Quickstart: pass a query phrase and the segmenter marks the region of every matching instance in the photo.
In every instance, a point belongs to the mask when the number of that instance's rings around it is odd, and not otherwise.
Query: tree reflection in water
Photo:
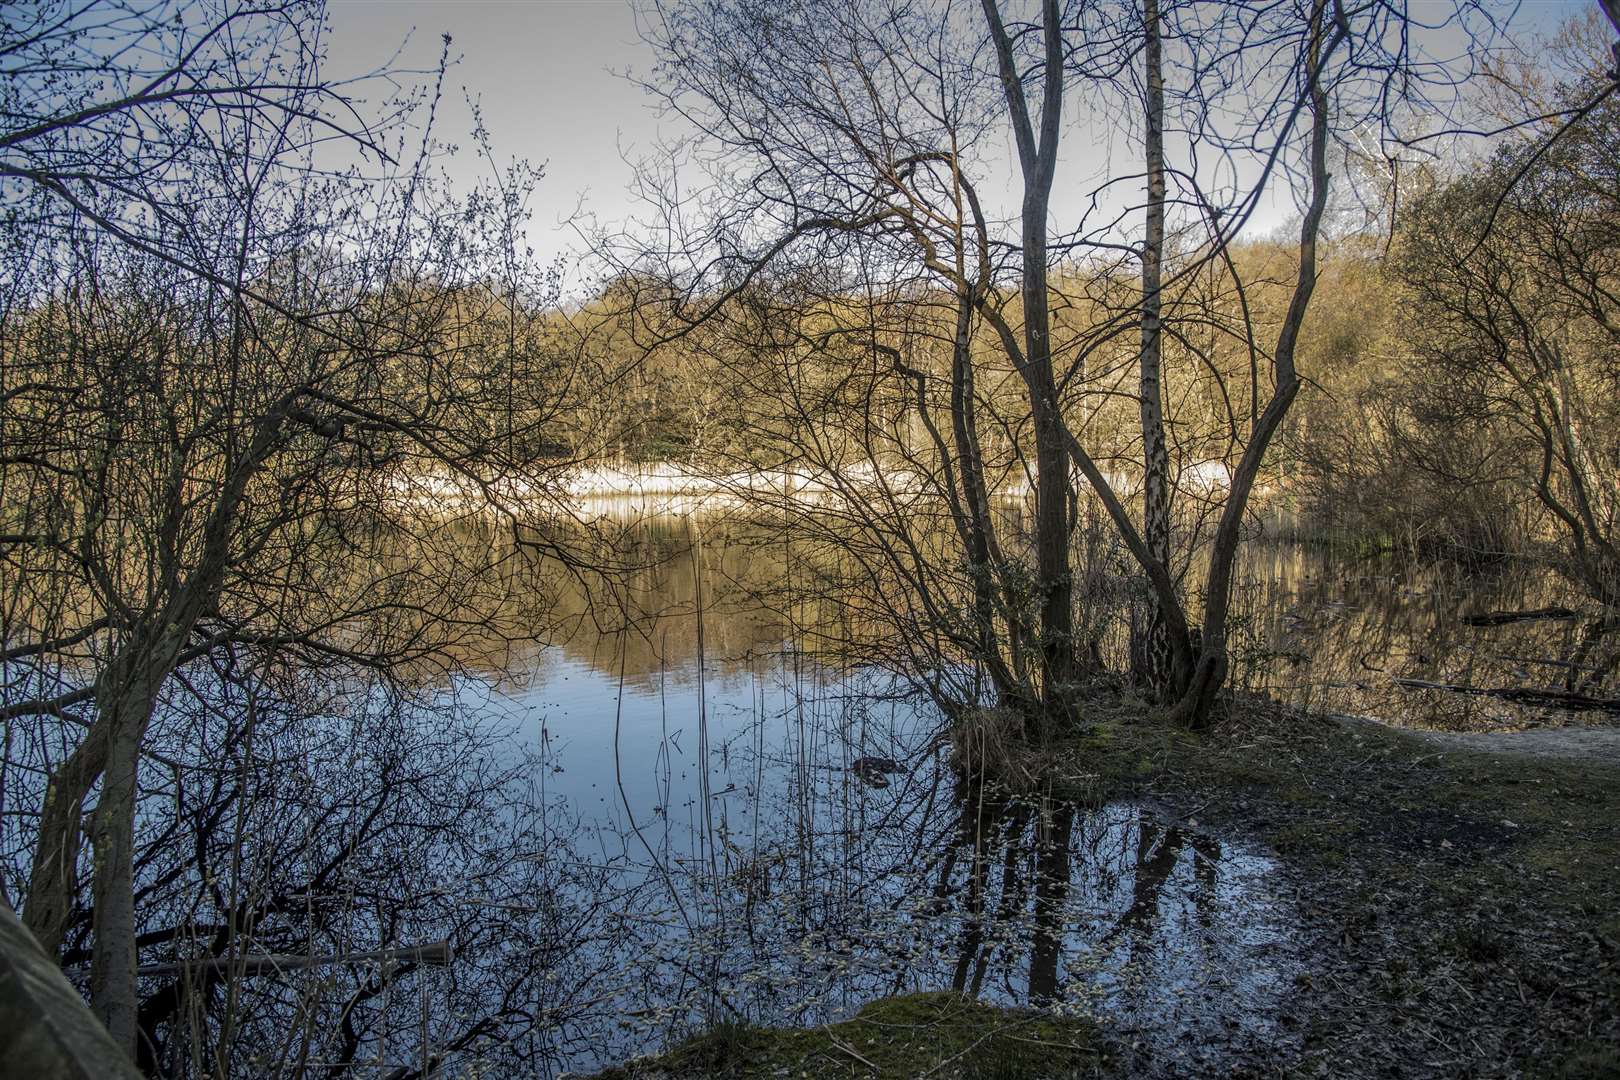
[[[1155,821],[1145,809],[1124,803],[1091,808],[1041,795],[1011,796],[962,775],[940,741],[936,718],[900,695],[889,678],[869,671],[842,678],[813,675],[794,657],[707,679],[710,815],[704,815],[692,679],[624,693],[618,774],[602,754],[591,668],[570,665],[566,680],[574,707],[546,712],[551,797],[561,807],[585,808],[575,849],[599,851],[613,902],[570,905],[600,913],[590,978],[572,980],[598,1008],[573,1020],[571,1044],[594,1048],[576,1067],[655,1048],[670,1037],[729,1017],[776,1025],[813,1025],[845,1017],[867,1001],[901,992],[952,988],[995,1002],[1095,1012],[1141,1041],[1172,1047],[1187,1037],[1258,1042],[1279,1038],[1273,1017],[1301,962],[1286,886],[1266,856]],[[903,768],[882,788],[863,780],[861,759],[888,758]]]
[[[447,978],[526,964],[545,972],[543,996],[498,1003],[534,1019],[532,1053],[549,1070],[586,1068],[658,1047],[667,1039],[726,1018],[802,1026],[842,1018],[872,999],[910,990],[955,989],[996,1002],[1095,1012],[1120,1038],[1166,1060],[1196,1043],[1263,1049],[1292,1037],[1277,1021],[1306,962],[1288,884],[1265,855],[1133,805],[1081,806],[1037,794],[1013,797],[958,774],[941,742],[939,714],[876,665],[852,669],[873,633],[811,569],[827,562],[795,540],[790,562],[781,536],[748,524],[706,525],[701,557],[692,557],[693,522],[630,531],[644,547],[625,556],[643,570],[627,596],[592,597],[561,582],[556,607],[572,629],[547,650],[490,657],[487,685],[461,687],[474,714],[512,722],[538,765],[531,771],[537,843],[510,863],[549,883],[544,905],[557,916],[529,945],[511,941],[462,958]],[[1252,544],[1240,594],[1239,687],[1314,707],[1424,721],[1425,697],[1394,684],[1396,675],[1498,684],[1534,671],[1613,666],[1617,634],[1589,646],[1573,621],[1465,627],[1463,611],[1536,607],[1564,599],[1543,572],[1463,578],[1441,568],[1344,561],[1300,544]],[[701,573],[706,633],[699,644],[694,598]],[[1480,709],[1510,720],[1518,708],[1480,700]],[[599,615],[626,610],[628,625],[597,626]]]

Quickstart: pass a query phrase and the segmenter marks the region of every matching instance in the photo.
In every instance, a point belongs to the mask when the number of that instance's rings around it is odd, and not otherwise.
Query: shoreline
[[[844,498],[850,492],[872,491],[901,502],[934,498],[943,495],[934,481],[913,470],[882,468],[871,462],[853,464],[836,470],[795,469],[710,472],[668,462],[637,464],[592,463],[573,466],[551,495],[561,495],[588,509],[594,503],[631,500],[649,501],[670,513],[741,505],[749,499],[770,499],[808,503]],[[421,509],[473,511],[492,509],[493,500],[516,503],[532,500],[537,490],[523,481],[495,481],[488,490],[464,478],[446,473],[421,472],[395,475],[390,483],[401,503]],[[1230,485],[1230,471],[1223,462],[1196,462],[1181,470],[1172,486],[1191,495],[1207,497],[1224,493]],[[1140,495],[1140,476],[1114,472],[1104,475],[1121,500],[1130,501]],[[989,495],[1000,502],[1029,499],[1034,491],[1031,481],[1025,479],[997,486]]]
[[[810,1029],[777,1029],[730,1023],[657,1054],[597,1073],[600,1080],[809,1076],[1096,1077],[1136,1080],[1202,1075],[1299,1078],[1499,1076],[1590,1079],[1620,1076],[1620,918],[1612,904],[1620,873],[1620,760],[1526,756],[1492,742],[1455,746],[1394,728],[1311,714],[1249,699],[1206,736],[1167,729],[1147,714],[1116,717],[1056,750],[1047,760],[1052,776],[1087,776],[1079,788],[1054,782],[1055,797],[1129,799],[1157,808],[1164,821],[1222,839],[1259,843],[1275,854],[1282,883],[1298,896],[1299,934],[1309,958],[1274,1017],[1285,1037],[1262,1047],[1242,1040],[1200,1048],[1195,1073],[1178,1047],[1153,1046],[1097,1025],[1081,1059],[1043,1059],[1027,1070],[999,1071],[996,1058],[971,1049],[984,1030],[1009,1030],[1045,1013],[994,1008],[946,993],[917,994],[869,1003],[848,1022]],[[903,1009],[917,999],[954,1000],[974,1018],[930,1032],[969,1052],[937,1061],[902,1055],[858,1062],[839,1048],[843,1036],[885,1009]]]

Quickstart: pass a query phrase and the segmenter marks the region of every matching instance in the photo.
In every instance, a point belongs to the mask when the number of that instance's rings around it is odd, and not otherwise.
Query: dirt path
[[[1587,726],[1473,734],[1410,731],[1354,717],[1301,716],[1256,704],[1232,715],[1220,735],[1182,746],[1164,745],[1147,757],[1164,765],[1150,782],[1168,804],[1183,799],[1203,826],[1261,840],[1277,852],[1286,877],[1300,890],[1295,909],[1307,962],[1293,1006],[1298,1047],[1279,1039],[1273,1049],[1276,1068],[1259,1074],[1307,1080],[1452,1080],[1458,1076],[1531,1079],[1620,1077],[1620,925],[1613,899],[1620,876],[1620,728]]]
[[[1545,728],[1514,732],[1448,732],[1398,728],[1369,717],[1341,716],[1336,718],[1349,725],[1371,725],[1397,731],[1444,748],[1547,760],[1577,760],[1620,767],[1620,727],[1612,726]]]

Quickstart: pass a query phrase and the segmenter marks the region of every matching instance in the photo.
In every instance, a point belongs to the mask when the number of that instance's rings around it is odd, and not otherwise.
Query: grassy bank
[[[728,1023],[691,1039],[664,1054],[601,1073],[595,1080],[638,1080],[722,1077],[743,1080],[813,1077],[897,1080],[922,1076],[947,1080],[1019,1080],[1053,1076],[1087,1077],[1108,1075],[1094,1026],[1084,1019],[1047,1016],[1030,1011],[995,1008],[950,992],[901,995],[869,1004],[848,1021],[806,1029],[775,1029]]]

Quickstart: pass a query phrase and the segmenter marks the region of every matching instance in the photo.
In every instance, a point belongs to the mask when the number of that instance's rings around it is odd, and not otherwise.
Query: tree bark
[[[98,723],[106,725],[107,752],[99,797],[90,828],[93,849],[91,1002],[94,1010],[115,1042],[133,1059],[137,1048],[139,1003],[136,982],[136,925],[133,884],[134,826],[140,748],[162,684],[178,659],[184,640],[162,634],[155,649],[125,653],[97,684]]]
[[[1143,539],[1150,557],[1169,566],[1171,519],[1168,449],[1165,436],[1162,397],[1162,280],[1164,253],[1166,184],[1164,145],[1164,88],[1159,0],[1144,0],[1146,107],[1147,222],[1142,255],[1142,292],[1139,394],[1144,473]],[[1147,688],[1157,700],[1184,688],[1171,686],[1172,656],[1162,604],[1155,602],[1149,605],[1145,624],[1135,629],[1131,651],[1136,681]]]
[[[41,950],[6,903],[0,903],[0,1058],[7,1076],[53,1080],[137,1080],[140,1075],[117,1051],[86,1008],[79,993],[55,965],[54,956]]]
[[[31,869],[23,922],[47,954],[56,957],[71,919],[78,888],[78,862],[81,848],[84,801],[95,781],[105,769],[108,745],[108,726],[97,721],[61,766],[54,770],[47,782]]]
[[[1063,50],[1057,3],[1049,0],[1042,4],[1045,59],[1038,130],[1033,122],[1011,42],[994,0],[981,0],[995,45],[1003,90],[1012,119],[1024,184],[1021,217],[1022,294],[1024,330],[1022,375],[1029,395],[1036,445],[1037,483],[1035,516],[1037,573],[1039,581],[1044,716],[1028,717],[1038,739],[1069,719],[1063,696],[1075,677],[1072,582],[1069,563],[1070,509],[1068,430],[1060,409],[1051,355],[1047,252],[1047,216],[1056,163],[1063,87]]]

